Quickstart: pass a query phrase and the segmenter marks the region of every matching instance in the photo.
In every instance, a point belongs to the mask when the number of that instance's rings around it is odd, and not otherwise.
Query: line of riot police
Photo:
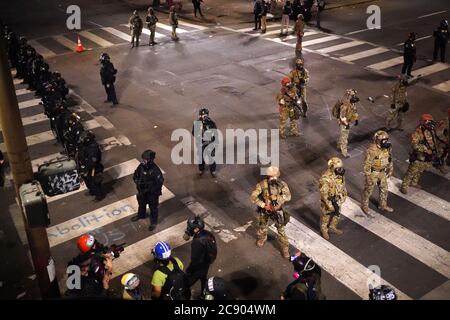
[[[57,140],[64,148],[64,152],[68,158],[76,160],[78,172],[89,190],[89,194],[95,196],[96,201],[102,200],[105,196],[101,186],[103,167],[101,160],[101,149],[95,139],[95,135],[90,131],[86,131],[81,121],[81,117],[68,109],[68,98],[69,90],[64,79],[59,72],[51,72],[48,64],[44,59],[27,41],[26,37],[19,37],[6,26],[3,26],[2,33],[6,40],[8,56],[11,66],[16,69],[15,78],[23,80],[22,84],[28,84],[28,90],[34,91],[36,96],[41,98],[41,103],[44,109],[44,114],[49,118],[51,129]]]

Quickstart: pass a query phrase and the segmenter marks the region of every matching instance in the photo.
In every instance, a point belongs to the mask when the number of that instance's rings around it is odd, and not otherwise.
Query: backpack
[[[338,119],[340,116],[340,114],[342,103],[343,102],[339,101],[333,106],[332,113],[333,117],[334,117]]]
[[[207,231],[204,231],[204,235],[200,238],[206,249],[205,259],[207,263],[212,264],[215,260],[217,256],[217,244],[215,238],[213,234]]]
[[[161,266],[157,269],[167,275],[165,283],[162,289],[161,296],[163,300],[190,300],[191,294],[189,280],[186,273],[181,270],[177,262],[174,258],[168,258],[172,263],[174,267],[172,271],[166,266]]]

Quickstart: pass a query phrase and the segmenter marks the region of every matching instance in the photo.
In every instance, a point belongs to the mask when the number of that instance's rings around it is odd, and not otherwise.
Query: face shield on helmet
[[[136,274],[130,273],[126,273],[128,274],[123,275],[121,279],[121,283],[127,291],[128,290],[133,290],[137,288],[140,284],[140,280]]]

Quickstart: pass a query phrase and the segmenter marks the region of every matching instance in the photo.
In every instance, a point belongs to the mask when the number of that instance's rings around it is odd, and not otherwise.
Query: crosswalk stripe
[[[283,41],[282,39],[278,38],[266,38],[267,40],[277,43],[285,45],[285,46],[294,47],[297,45],[295,44]]]
[[[254,27],[245,27],[247,28],[243,28],[235,30],[235,31],[244,33],[248,32],[253,31]],[[281,25],[279,24],[267,24],[267,29],[280,28],[281,28]]]
[[[434,244],[428,240],[418,235],[380,214],[370,209],[369,213],[371,217],[364,215],[359,205],[354,199],[348,199],[342,206],[341,214],[388,242],[436,271],[450,279],[450,253],[442,248]]]
[[[442,71],[448,69],[450,66],[447,64],[442,63],[438,62],[440,63],[435,63],[431,65],[418,69],[414,70],[413,73],[414,76],[418,76],[421,75],[422,77],[430,75],[434,73]]]
[[[114,260],[114,265],[112,279],[124,273],[144,264],[154,259],[153,258],[151,251],[158,241],[163,241],[169,243],[172,249],[176,248],[182,245],[189,243],[192,240],[186,241],[183,239],[183,235],[186,228],[186,222],[183,221],[148,237],[124,248],[126,249],[121,254],[120,259]]]
[[[264,37],[276,34],[279,34],[280,32],[280,30],[273,30],[269,31],[266,31],[266,33],[261,33],[261,37]]]
[[[207,27],[198,25],[190,23],[180,20],[178,20],[178,23],[181,25],[185,25],[185,26],[200,30],[205,30],[209,28]]]
[[[49,130],[47,131],[32,135],[26,137],[27,145],[31,146],[49,141],[51,141],[55,139],[53,132]],[[100,127],[100,126],[97,121],[93,120],[89,120],[84,122],[83,123],[83,127],[87,130],[91,130]],[[3,152],[5,149],[4,143],[0,143],[0,148]]]
[[[22,79],[18,79],[17,78],[13,79],[13,84],[16,85],[21,84],[23,80]]]
[[[319,52],[322,53],[329,53],[345,49],[353,47],[358,46],[364,43],[365,42],[355,40],[354,41],[350,41],[345,43],[332,46],[316,50]]]
[[[24,109],[38,105],[41,101],[41,99],[39,98],[35,99],[33,99],[21,102],[19,102],[19,109]]]
[[[318,34],[318,32],[314,31],[306,31],[303,36],[304,38],[312,35]],[[286,41],[294,39],[297,39],[297,36],[295,35],[290,35],[282,38],[284,39],[282,40]]]
[[[421,207],[427,211],[435,214],[439,216],[448,221],[450,221],[450,203],[425,191],[419,189],[411,188],[408,189],[408,194],[406,195],[401,192],[399,188],[402,182],[401,180],[394,177],[391,177],[388,182],[389,191],[409,201],[416,205]]]
[[[396,57],[391,59],[390,59],[377,63],[368,66],[368,68],[370,68],[376,70],[381,70],[389,68],[403,63],[403,57]]]
[[[172,31],[172,26],[166,25],[161,23],[157,23],[156,27],[159,28],[169,31]],[[177,33],[187,33],[188,31],[184,29],[180,28],[177,28]]]
[[[84,37],[93,42],[101,46],[102,47],[106,47],[113,46],[114,44],[92,33],[88,31],[81,31],[79,34]]]
[[[33,115],[35,116],[26,117],[22,118],[22,122],[23,126],[25,126],[42,122],[47,120],[49,118],[44,114]],[[2,129],[0,125],[0,132],[2,132]]]
[[[356,53],[341,57],[340,59],[351,62],[352,61],[358,60],[364,58],[379,54],[389,51],[388,49],[379,47],[377,47],[372,49],[366,50]]]
[[[339,39],[339,37],[335,35],[331,35],[329,36],[328,36],[316,39],[305,41],[302,42],[302,46],[305,47],[309,46],[326,42],[334,40]]]
[[[118,30],[111,27],[105,27],[101,29],[120,38],[129,42],[131,41],[131,36],[123,32]]]
[[[34,92],[33,91],[23,88],[24,89],[19,89],[15,91],[16,96],[22,95],[30,93]]]
[[[33,158],[32,163],[33,171],[37,173],[39,166],[45,163],[49,162],[62,160],[67,159],[67,156],[63,155],[60,153],[55,153],[40,158],[34,159]],[[114,137],[110,137],[105,139],[99,140],[96,142],[101,146],[102,150],[102,151],[106,151],[110,150],[115,147],[123,145],[122,143],[118,141],[119,140]]]
[[[62,35],[56,35],[58,36],[53,36],[52,38],[59,43],[67,48],[71,50],[75,50],[77,45],[76,43],[70,40]]]
[[[393,288],[396,292],[399,299],[404,300],[410,300],[410,297],[386,281],[366,267],[361,264],[350,256],[320,236],[293,217],[291,217],[289,222],[286,226],[285,230],[291,244],[305,254],[310,257],[324,270],[363,299],[368,299],[369,290],[368,287],[368,281],[373,280],[377,283],[386,284]],[[271,230],[276,231],[275,226],[270,226]]]
[[[44,59],[47,58],[51,57],[56,55],[56,53],[45,47],[38,42],[34,40],[30,40],[29,42],[28,40],[28,44],[32,46],[38,53],[42,55]]]
[[[420,298],[420,300],[450,300],[450,280],[448,280],[441,285],[435,288]]]
[[[140,163],[137,159],[133,159],[128,161],[115,165],[104,170],[104,174],[112,180],[116,180],[129,175],[133,174],[135,170]],[[47,202],[50,203],[83,191],[87,190],[85,184],[80,186],[80,189],[71,192],[50,197],[47,198]]]
[[[155,38],[161,38],[166,37],[165,35],[157,32],[155,32]],[[149,29],[145,29],[145,27],[142,31],[142,33],[148,35],[149,37],[151,33]]]
[[[450,92],[450,80],[448,80],[446,81],[433,86],[433,88],[444,92]]]
[[[70,240],[101,227],[108,225],[114,222],[137,213],[138,207],[137,197],[134,195],[95,210],[66,221],[57,225],[47,228],[47,232],[49,240],[50,248]],[[160,204],[175,197],[173,193],[164,186],[162,189],[162,194],[160,198]],[[181,231],[181,236],[184,234]]]

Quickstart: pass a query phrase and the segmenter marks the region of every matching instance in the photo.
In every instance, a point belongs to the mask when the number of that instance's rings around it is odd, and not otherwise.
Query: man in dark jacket
[[[198,155],[199,163],[199,174],[201,177],[204,173],[206,164],[208,164],[211,176],[214,178],[216,177],[215,170],[216,172],[216,163],[214,159],[215,155],[215,144],[217,143],[216,138],[217,134],[216,131],[217,127],[215,123],[209,116],[209,110],[206,108],[201,108],[199,112],[198,120],[194,121],[192,129],[192,134],[194,137],[194,142],[196,143]],[[205,150],[211,153],[205,157]]]
[[[105,196],[102,187],[101,174],[103,171],[103,166],[101,162],[102,154],[99,146],[95,139],[95,135],[90,131],[86,131],[81,134],[77,154],[77,161],[80,174],[89,191],[89,194],[95,196],[95,201],[101,201]]]
[[[435,61],[437,60],[438,53],[440,50],[440,59],[442,63],[445,63],[445,59],[446,47],[449,40],[450,35],[449,32],[448,21],[444,19],[441,22],[439,27],[435,30],[433,35],[435,38],[433,57],[434,62]]]
[[[110,56],[106,53],[102,53],[100,57],[101,67],[100,73],[102,84],[104,85],[107,95],[107,100],[104,102],[112,102],[114,106],[118,104],[115,90],[114,83],[116,79],[117,70],[115,69],[113,64],[110,61]]]
[[[406,73],[408,77],[413,77],[411,73],[411,68],[412,70],[413,65],[416,61],[416,47],[415,43],[416,37],[416,33],[412,32],[409,35],[408,39],[405,41],[404,46],[404,63],[402,69],[402,74]]]
[[[261,29],[261,17],[262,9],[261,0],[256,0],[254,4],[253,12],[254,14],[254,19],[255,27],[253,30],[257,31],[255,30]]]
[[[186,270],[191,286],[195,284],[199,279],[201,282],[201,293],[204,294],[207,287],[207,277],[209,268],[216,258],[217,254],[217,246],[215,238],[213,234],[205,229],[205,224],[203,220],[200,216],[194,216],[196,217],[189,218],[187,222],[187,228],[185,232],[184,239],[189,240],[191,236],[193,239],[191,245],[191,260],[190,264]]]
[[[143,152],[142,157],[143,161],[134,172],[133,179],[136,185],[138,193],[137,196],[138,206],[138,212],[137,216],[133,217],[131,221],[136,221],[140,219],[144,219],[147,217],[146,210],[147,204],[150,209],[150,222],[149,231],[153,231],[155,229],[158,222],[158,213],[159,197],[162,193],[162,189],[164,181],[163,175],[159,167],[154,162],[156,153],[150,149]]]
[[[196,18],[197,16],[197,10],[202,18],[203,16],[201,9],[201,2],[203,2],[203,0],[192,0],[193,5],[194,9],[194,14]]]

